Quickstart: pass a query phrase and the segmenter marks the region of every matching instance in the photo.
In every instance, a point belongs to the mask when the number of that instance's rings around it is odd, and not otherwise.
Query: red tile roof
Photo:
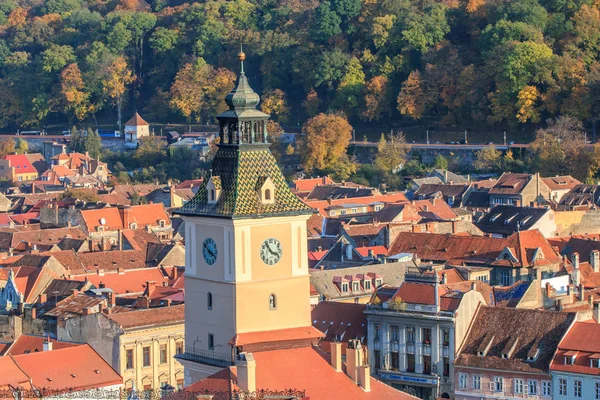
[[[185,310],[184,305],[177,305],[173,306],[153,308],[149,309],[141,309],[124,313],[114,314],[110,314],[109,318],[124,328],[135,328],[151,326],[159,324],[167,324],[184,323],[185,317],[184,312]]]
[[[576,322],[560,343],[556,354],[551,365],[551,370],[579,374],[583,374],[600,376],[600,369],[591,366],[591,358],[596,359],[600,357],[600,345],[598,338],[600,335],[600,325],[594,319],[583,322]],[[565,356],[575,353],[576,357],[573,365],[565,365]]]
[[[98,289],[101,285],[112,290],[119,295],[130,293],[135,294],[144,292],[145,288],[146,282],[151,281],[155,281],[158,286],[163,286],[164,283],[170,283],[170,274],[172,274],[173,267],[151,267],[142,269],[128,270],[124,270],[120,272],[114,271],[106,272],[102,275],[95,273],[80,275],[74,278],[81,281],[86,280],[90,282]]]
[[[310,192],[315,186],[322,185],[330,185],[336,183],[327,176],[319,178],[298,179],[292,181],[294,185],[294,190],[300,192]]]
[[[129,229],[129,223],[137,223],[138,228],[143,228],[145,225],[158,226],[160,220],[171,221],[162,202],[157,204],[152,204],[133,206],[129,208],[116,208],[112,207],[96,210],[82,210],[81,213],[88,231],[89,232],[95,231],[98,226],[105,225],[105,230]],[[129,216],[127,221],[125,221],[127,213]],[[100,222],[104,218],[104,224]]]
[[[375,258],[379,255],[387,255],[387,248],[384,246],[366,246],[364,247],[357,247],[356,250],[362,257],[368,257],[369,255],[369,251],[373,251]]]
[[[42,388],[65,393],[66,392],[106,387],[122,384],[123,378],[87,344],[69,347],[50,351],[11,356],[20,369],[31,379],[36,388]]]
[[[22,334],[16,339],[5,352],[4,355],[14,355],[25,354],[43,351],[43,343],[47,340],[51,341],[53,350],[82,345],[81,343],[75,343],[71,342],[59,341],[47,337],[27,335]]]
[[[126,126],[145,126],[150,125],[136,112],[134,116],[124,125]]]
[[[4,159],[10,161],[10,166],[15,168],[15,173],[19,174],[26,173],[37,173],[37,170],[33,166],[27,157],[23,154],[16,154],[12,155],[7,155]]]
[[[564,176],[559,176],[544,178],[541,180],[552,190],[569,190],[575,187],[576,185],[581,184],[581,182],[569,175]]]
[[[513,173],[505,172],[496,182],[496,183],[489,191],[489,195],[496,194],[519,194],[531,179],[532,175],[524,173]]]
[[[371,392],[366,392],[355,383],[344,372],[336,372],[329,362],[329,356],[311,347],[301,347],[292,349],[257,352],[252,353],[256,362],[256,385],[258,390],[280,391],[291,390],[298,390],[305,391],[307,399],[348,400],[370,399],[403,400],[415,400],[416,398],[404,392],[399,391],[371,377]],[[186,388],[184,392],[192,392],[201,393],[211,387],[222,388],[226,386],[216,384],[217,375],[213,375],[209,381],[202,380]],[[235,372],[235,367],[230,367],[230,373],[222,373],[222,378],[225,383],[234,382]]]
[[[0,357],[0,371],[2,372],[0,375],[0,388],[3,389],[15,388],[31,389],[30,379],[19,367],[15,362],[11,356],[7,356],[5,357]]]
[[[201,179],[195,179],[185,180],[174,187],[177,189],[185,189],[198,188],[203,182],[203,178],[199,178]]]
[[[561,258],[538,230],[516,232],[508,238],[495,238],[484,236],[474,236],[422,233],[400,232],[388,250],[388,255],[393,255],[401,253],[416,253],[421,259],[430,261],[445,262],[455,265],[460,265],[464,263],[473,265],[522,266],[529,267],[562,262]],[[503,260],[498,260],[499,255],[506,248],[510,249],[517,261]],[[543,258],[533,260],[539,247]]]
[[[234,346],[242,346],[252,344],[291,341],[306,339],[317,339],[323,337],[323,333],[319,331],[311,326],[307,327],[292,328],[269,331],[239,333],[232,338],[229,343]]]

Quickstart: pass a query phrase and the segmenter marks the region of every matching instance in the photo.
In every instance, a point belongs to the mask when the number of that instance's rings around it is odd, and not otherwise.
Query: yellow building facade
[[[151,389],[156,390],[168,385],[177,388],[182,388],[184,383],[184,373],[183,366],[174,358],[176,354],[182,353],[184,348],[184,323],[174,324],[175,325],[152,327],[154,328],[127,329],[119,337],[119,362],[120,368],[119,372],[127,389],[146,390]]]

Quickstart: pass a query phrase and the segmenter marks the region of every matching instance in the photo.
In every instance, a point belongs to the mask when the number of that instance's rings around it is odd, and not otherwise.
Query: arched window
[[[271,200],[271,191],[270,189],[266,189],[265,192],[265,200]]]
[[[276,303],[276,296],[273,294],[272,293],[269,297],[269,306],[271,310],[277,309],[276,308],[277,304]]]
[[[211,189],[210,193],[211,201],[213,201],[214,203],[215,199],[215,190],[213,189]]]
[[[208,292],[207,297],[207,308],[212,311],[213,303],[212,293]]]

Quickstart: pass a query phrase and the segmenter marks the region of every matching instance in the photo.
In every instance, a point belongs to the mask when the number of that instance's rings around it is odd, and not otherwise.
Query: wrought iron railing
[[[216,352],[209,350],[203,350],[190,346],[185,346],[185,352],[176,356],[176,358],[180,358],[186,360],[202,363],[204,364],[222,367],[227,367],[235,364],[231,354],[222,353]]]

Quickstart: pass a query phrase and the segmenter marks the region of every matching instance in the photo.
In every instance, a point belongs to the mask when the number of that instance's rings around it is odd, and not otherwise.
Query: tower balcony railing
[[[226,367],[234,365],[234,362],[231,354],[215,352],[211,350],[203,350],[195,348],[192,346],[185,346],[185,352],[176,356],[176,357],[181,359],[219,367]]]

